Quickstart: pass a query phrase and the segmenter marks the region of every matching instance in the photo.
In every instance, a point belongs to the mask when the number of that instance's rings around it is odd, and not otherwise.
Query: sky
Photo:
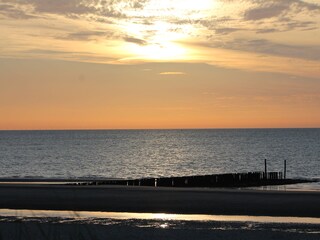
[[[0,129],[123,129],[238,128],[271,128],[320,127],[320,0],[117,0],[0,0]]]

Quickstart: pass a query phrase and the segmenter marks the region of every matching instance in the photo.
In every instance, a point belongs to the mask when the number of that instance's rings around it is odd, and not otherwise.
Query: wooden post
[[[267,179],[268,178],[267,173],[267,162],[266,158],[264,162],[265,164],[265,179]]]
[[[286,164],[286,160],[284,160],[284,179],[286,179],[286,173],[287,169],[285,168],[287,168]]]

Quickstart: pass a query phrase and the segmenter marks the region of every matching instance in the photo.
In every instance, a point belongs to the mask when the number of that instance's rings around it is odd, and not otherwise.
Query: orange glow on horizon
[[[46,61],[39,61],[7,60],[1,62],[3,86],[0,90],[0,106],[1,112],[0,129],[167,129],[198,128],[284,128],[307,127],[320,127],[320,97],[317,90],[320,83],[313,80],[300,81],[300,79],[282,75],[270,75],[262,73],[245,73],[217,68],[208,65],[190,64],[156,63],[131,66],[118,66],[81,63]],[[14,70],[19,66],[19,71]]]

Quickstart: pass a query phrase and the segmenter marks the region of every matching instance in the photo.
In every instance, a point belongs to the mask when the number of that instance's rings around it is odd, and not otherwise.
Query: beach
[[[155,220],[151,221],[133,219],[117,221],[106,219],[102,221],[92,221],[90,222],[78,220],[70,220],[60,221],[56,219],[38,219],[22,220],[11,218],[0,219],[1,239],[30,239],[35,240],[50,239],[54,240],[67,239],[94,239],[98,240],[107,239],[136,239],[140,240],[155,239],[181,239],[185,240],[202,239],[235,240],[233,239],[244,240],[267,240],[272,239],[283,240],[319,240],[319,225],[305,224],[279,224],[269,223],[259,224],[251,222],[193,222],[177,221]]]
[[[251,239],[306,239],[311,240],[319,238],[320,192],[284,191],[269,191],[237,189],[178,188],[125,186],[83,186],[56,184],[18,183],[1,183],[0,188],[0,238],[8,239],[103,239],[107,236],[111,239]],[[274,216],[265,218],[259,216]],[[116,215],[125,216],[120,218]]]
[[[270,191],[226,189],[192,188],[174,188],[122,186],[87,186],[32,184],[2,184],[0,187],[0,208],[19,209],[52,210],[93,211],[118,212],[136,212],[192,214],[235,215],[267,216],[310,217],[320,217],[320,192],[309,192],[295,191],[291,192],[281,191]]]

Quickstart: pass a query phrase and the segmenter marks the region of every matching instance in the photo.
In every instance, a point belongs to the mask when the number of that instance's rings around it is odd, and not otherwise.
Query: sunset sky
[[[262,128],[285,127],[320,127],[320,0],[314,0],[27,0],[0,0],[0,129],[134,129],[157,128]]]

